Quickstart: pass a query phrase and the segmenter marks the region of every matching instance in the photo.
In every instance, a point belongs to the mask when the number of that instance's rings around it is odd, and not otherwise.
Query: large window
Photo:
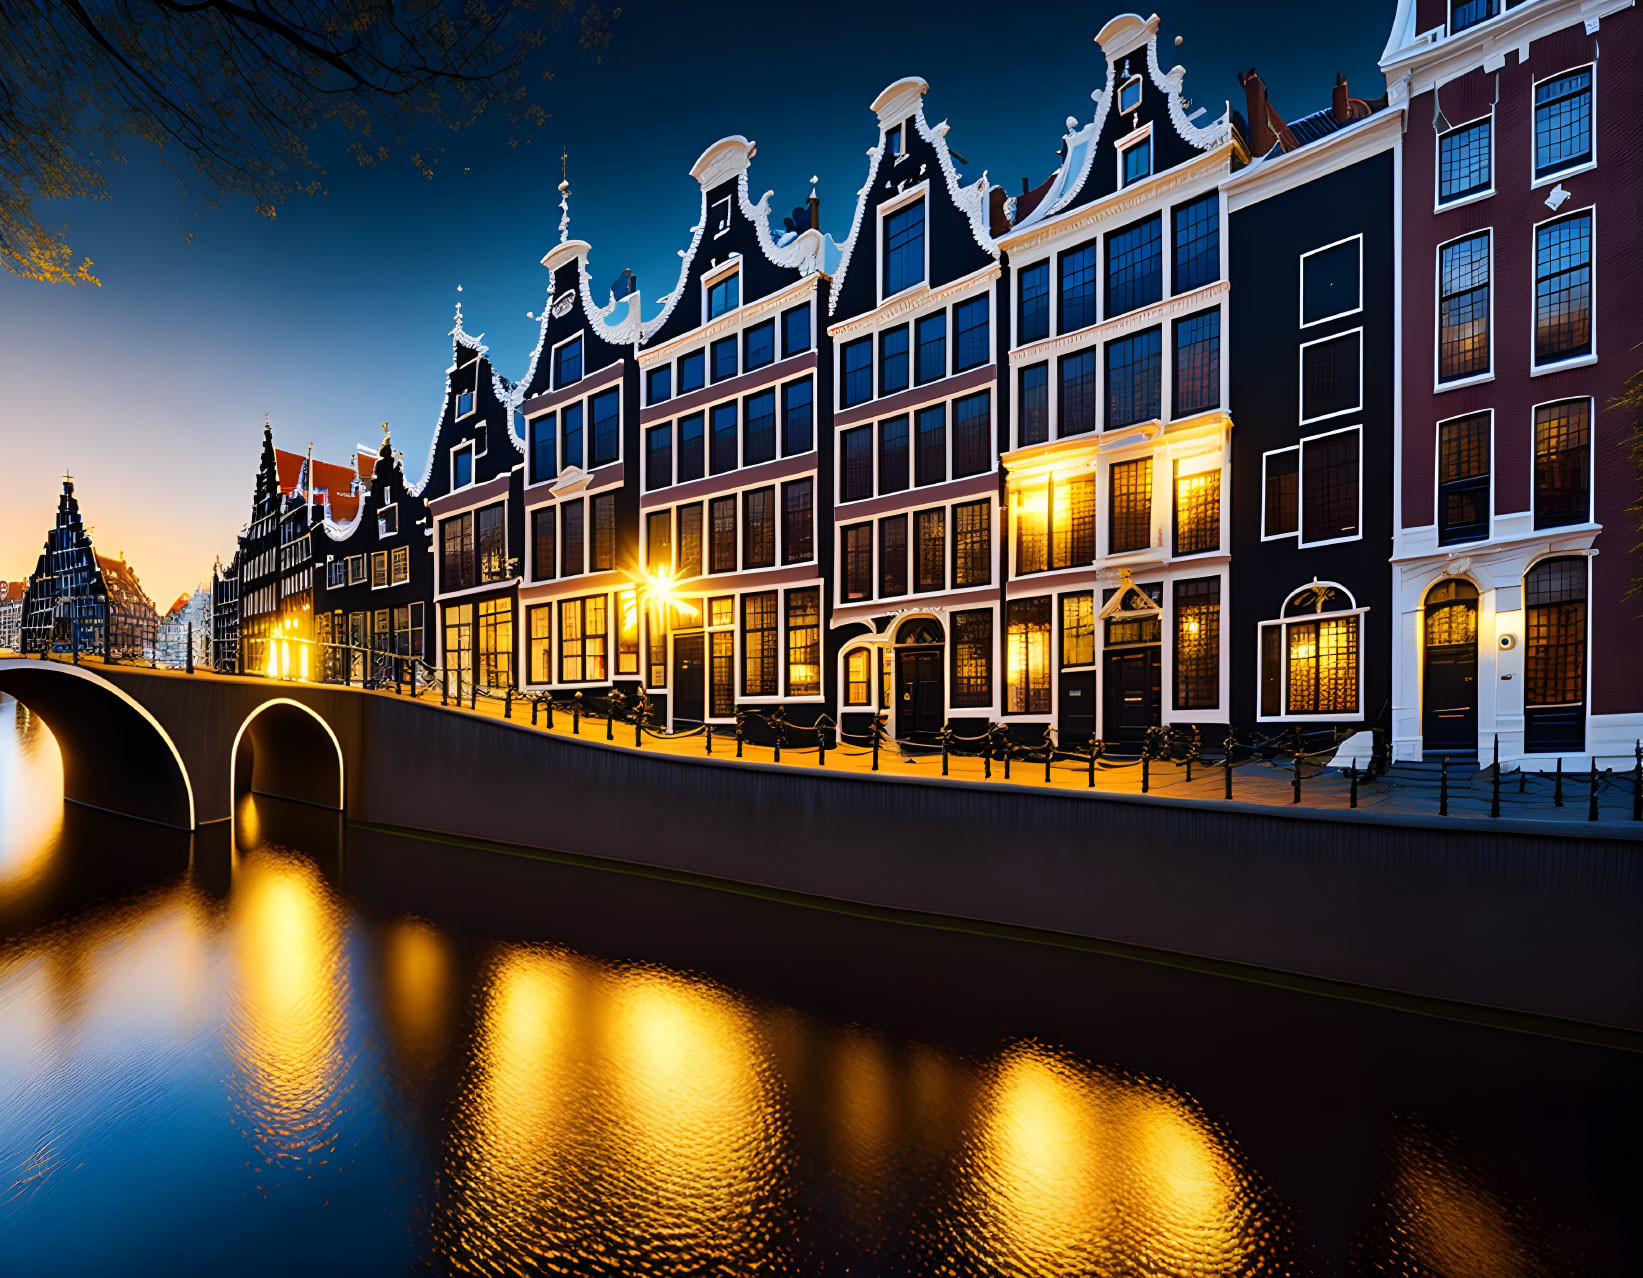
[[[1180,417],[1215,408],[1219,402],[1220,376],[1219,347],[1220,310],[1212,310],[1175,321],[1172,416]]]
[[[1538,529],[1586,523],[1590,520],[1590,486],[1591,464],[1589,399],[1577,399],[1536,407],[1534,421],[1534,526]]]
[[[742,599],[743,619],[742,651],[743,655],[743,696],[773,696],[778,694],[778,675],[777,658],[778,644],[777,591],[745,594]]]
[[[514,683],[514,653],[512,601],[506,598],[484,600],[477,605],[475,667],[474,678],[481,686],[493,689],[511,687]]]
[[[1485,412],[1438,423],[1438,469],[1437,516],[1439,545],[1446,545],[1482,539],[1488,536],[1490,515],[1489,506],[1491,434],[1489,413]]]
[[[810,305],[806,303],[784,311],[781,317],[782,339],[782,354],[785,359],[809,350],[811,342]]]
[[[617,459],[620,449],[619,413],[620,391],[614,388],[591,397],[589,404],[589,414],[591,421],[591,466],[599,466],[613,462]]]
[[[476,584],[476,572],[473,553],[473,514],[470,512],[441,521],[442,562],[441,585],[444,593],[469,588]]]
[[[871,337],[866,337],[847,343],[840,349],[841,375],[840,408],[846,408],[863,403],[873,397],[873,345]]]
[[[671,365],[665,364],[646,371],[646,398],[647,405],[661,404],[671,398]]]
[[[743,444],[742,465],[749,466],[773,460],[776,454],[776,399],[774,390],[767,390],[748,396],[744,401]]]
[[[677,573],[682,580],[701,576],[703,567],[703,520],[702,507],[698,502],[677,508]]]
[[[909,487],[909,416],[904,414],[879,422],[878,492],[883,493],[899,492]]]
[[[1060,664],[1063,668],[1089,666],[1095,663],[1095,617],[1092,591],[1083,591],[1061,595],[1060,600]]]
[[[1490,371],[1490,233],[1486,231],[1442,246],[1439,251],[1439,309],[1438,374],[1440,382],[1469,377]]]
[[[782,487],[783,515],[783,564],[791,564],[810,561],[814,555],[813,483],[809,477],[785,483]]]
[[[1172,292],[1178,294],[1208,285],[1219,278],[1219,197],[1216,192],[1173,210],[1174,239],[1172,269]]]
[[[992,548],[991,525],[992,501],[984,500],[954,505],[954,588],[961,589],[991,584]]]
[[[1308,438],[1301,443],[1300,516],[1300,541],[1303,546],[1357,537],[1359,531],[1361,429],[1354,427]]]
[[[919,487],[943,482],[946,477],[946,405],[942,403],[920,409],[916,415],[916,438],[914,448],[914,481]]]
[[[529,425],[530,445],[531,480],[537,483],[553,478],[557,473],[556,440],[556,414],[547,413],[532,420]]]
[[[1315,585],[1298,592],[1286,603],[1282,620],[1262,623],[1260,650],[1260,715],[1264,718],[1359,716],[1361,614],[1350,610],[1353,602],[1334,586]]]
[[[847,502],[864,499],[873,496],[873,443],[874,431],[872,426],[861,426],[842,432],[840,438],[842,461],[840,469],[840,502]]]
[[[886,214],[883,220],[883,296],[891,296],[923,280],[925,243],[924,204],[921,199]]]
[[[952,707],[957,708],[987,707],[992,702],[992,684],[993,614],[989,608],[954,612],[952,616],[953,650]]]
[[[1291,447],[1266,454],[1263,460],[1263,539],[1296,534],[1299,529],[1299,447]]]
[[[679,357],[677,364],[678,393],[683,394],[700,389],[705,385],[706,371],[706,359],[704,350],[699,349]]]
[[[943,507],[915,512],[915,589],[921,593],[944,590],[946,582],[946,512]]]
[[[735,377],[738,371],[738,342],[734,335],[713,342],[710,346],[710,373],[711,379],[715,384]]]
[[[765,487],[743,492],[743,569],[765,568],[775,565],[776,516],[775,511],[775,488]]]
[[[1175,462],[1174,555],[1187,555],[1216,550],[1220,544],[1220,490],[1221,468],[1216,454],[1202,454]]]
[[[562,414],[562,462],[564,467],[582,467],[584,461],[583,440],[583,424],[584,410],[582,402],[565,405]]]
[[[1048,713],[1050,709],[1050,599],[1046,597],[1010,600],[1006,606],[1006,687],[1005,712],[1017,714]]]
[[[1092,242],[1062,253],[1059,260],[1059,307],[1058,332],[1066,333],[1094,324],[1098,317],[1097,273],[1099,261],[1097,243]]]
[[[1092,432],[1096,427],[1096,350],[1090,348],[1061,357],[1059,363],[1058,410],[1058,436],[1063,437]]]
[[[1049,281],[1049,262],[1040,262],[1021,271],[1018,277],[1019,294],[1017,344],[1022,345],[1048,337],[1050,328]]]
[[[841,553],[843,561],[843,600],[848,603],[872,598],[873,576],[873,524],[868,522],[844,527],[841,531]]]
[[[787,655],[787,695],[791,697],[815,696],[821,693],[820,666],[820,590],[813,587],[788,591],[786,598]]]
[[[909,328],[906,324],[882,332],[879,336],[879,373],[878,394],[886,395],[902,391],[908,388],[910,375]]]
[[[907,539],[908,517],[905,513],[882,518],[878,524],[878,597],[883,598],[895,598],[907,593],[908,581],[908,566]]]
[[[714,406],[711,412],[710,467],[715,476],[736,469],[738,462],[738,404],[734,400]]]
[[[993,464],[990,392],[982,391],[953,401],[952,478],[957,479],[983,473],[991,469]]]
[[[735,572],[737,568],[737,499],[734,495],[713,499],[709,504],[710,539],[709,544],[709,573]]]
[[[1109,236],[1107,242],[1106,317],[1111,318],[1159,301],[1162,296],[1161,216],[1155,215]]]
[[[1095,479],[1083,477],[1015,489],[1016,533],[1016,574],[1021,575],[1088,564],[1095,558]]]
[[[505,504],[498,503],[480,509],[476,516],[479,582],[486,583],[501,581],[510,576],[507,550]]]
[[[947,372],[946,338],[947,328],[947,312],[943,310],[920,318],[916,324],[917,354],[916,380],[921,385],[944,377]]]
[[[535,684],[553,682],[551,655],[552,625],[552,604],[534,606],[527,610],[528,666],[528,681]]]
[[[1542,179],[1589,162],[1593,159],[1592,101],[1592,67],[1588,66],[1567,72],[1535,86],[1535,178]]]
[[[750,371],[772,364],[775,359],[775,321],[771,319],[752,326],[745,331],[743,337],[743,368]]]
[[[732,272],[708,286],[708,320],[713,319],[737,307],[739,294],[739,271]]]
[[[557,571],[556,555],[557,507],[545,506],[534,509],[531,514],[532,552],[531,558],[532,580],[546,580],[554,578]]]
[[[852,707],[871,707],[873,703],[873,670],[875,650],[867,647],[858,647],[845,654],[844,703]]]
[[[1301,255],[1301,324],[1305,326],[1354,312],[1362,308],[1361,271],[1361,237],[1354,237]]]
[[[1113,463],[1109,473],[1109,554],[1119,554],[1146,549],[1151,545],[1152,459],[1148,457]]]
[[[560,638],[560,683],[602,682],[608,676],[608,658],[607,595],[596,595],[585,598],[561,601],[559,606]]]
[[[582,376],[582,342],[580,336],[555,348],[553,356],[553,383],[556,388],[562,388],[580,380]]]
[[[1127,187],[1151,175],[1152,171],[1152,156],[1151,137],[1149,133],[1139,140],[1124,147],[1120,150],[1121,185]]]
[[[1019,374],[1018,411],[1018,446],[1024,447],[1047,442],[1049,429],[1048,383],[1048,364],[1039,363],[1021,369]]]
[[[652,574],[671,573],[673,568],[672,541],[673,518],[671,512],[663,510],[650,512],[645,515],[646,569]]]
[[[785,384],[782,388],[782,452],[785,457],[810,451],[814,445],[813,393],[811,379],[805,378]]]
[[[1492,186],[1492,118],[1487,117],[1449,130],[1439,136],[1438,178],[1438,204],[1444,204],[1489,191]]]
[[[990,356],[989,341],[989,299],[986,295],[958,303],[954,308],[955,354],[954,372],[963,371],[986,363]]]
[[[1499,13],[1501,0],[1450,0],[1450,26],[1451,34],[1455,34],[1495,16]]]
[[[1591,309],[1592,301],[1592,216],[1588,210],[1536,228],[1536,312],[1535,363],[1547,364],[1592,353]]]
[[[1306,422],[1357,410],[1362,406],[1361,370],[1362,330],[1353,331],[1305,344],[1300,349],[1300,377],[1301,421]]]
[[[1115,429],[1158,418],[1161,410],[1161,330],[1156,327],[1107,343],[1106,350],[1107,429]]]
[[[1524,578],[1526,747],[1531,753],[1584,748],[1587,562],[1579,556],[1542,560],[1531,568]]]
[[[1220,580],[1217,576],[1176,582],[1174,586],[1174,708],[1178,710],[1215,709],[1219,704],[1219,636]]]

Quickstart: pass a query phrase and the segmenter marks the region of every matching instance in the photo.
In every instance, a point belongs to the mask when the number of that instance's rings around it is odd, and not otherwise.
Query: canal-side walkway
[[[1304,813],[1358,813],[1400,821],[1441,819],[1469,825],[1491,820],[1497,802],[1500,821],[1569,824],[1573,833],[1643,838],[1643,821],[1637,821],[1639,778],[1635,772],[1598,771],[1594,788],[1591,773],[1541,773],[1504,769],[1496,795],[1492,770],[1450,770],[1446,778],[1435,766],[1394,764],[1389,774],[1366,781],[1352,770],[1328,766],[1328,751],[1294,757],[1274,745],[1236,756],[1230,769],[1218,753],[1200,759],[1118,759],[1061,751],[1046,769],[1043,748],[999,747],[989,756],[977,752],[984,742],[955,740],[945,753],[937,746],[911,746],[883,737],[875,750],[868,739],[840,739],[829,722],[818,745],[816,729],[786,726],[781,748],[747,739],[725,726],[673,734],[635,724],[631,705],[619,706],[612,718],[603,713],[603,698],[567,701],[470,691],[460,700],[423,685],[416,694],[392,687],[350,689],[359,695],[414,700],[430,711],[506,721],[517,729],[580,739],[590,745],[703,760],[727,766],[758,765],[828,771],[968,787],[978,783],[1101,795],[1146,796],[1214,805],[1230,801]],[[273,696],[288,680],[145,668],[144,673],[164,678],[249,680],[267,686]],[[102,666],[100,659],[81,657],[83,666]]]

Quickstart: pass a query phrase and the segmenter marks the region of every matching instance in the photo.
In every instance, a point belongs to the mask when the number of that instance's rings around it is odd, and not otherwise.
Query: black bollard
[[[448,700],[449,682],[448,675],[442,672],[440,681],[441,687],[441,706],[448,706]],[[351,687],[351,656],[347,664],[347,676]]]
[[[1232,739],[1229,737],[1224,745],[1223,765],[1224,783],[1224,799],[1230,801],[1233,797],[1232,760]]]
[[[1592,761],[1589,796],[1588,821],[1596,822],[1599,818],[1599,774],[1596,764],[1596,759],[1594,754]]]
[[[1045,742],[1046,752],[1044,778],[1045,785],[1052,781],[1051,770],[1054,752],[1053,739],[1047,729]]]
[[[743,757],[743,734],[741,718],[738,716],[735,726],[734,731],[736,750],[735,757],[739,759]]]
[[[1556,762],[1554,797],[1554,805],[1560,808],[1564,806],[1563,782],[1563,767],[1561,755]]]
[[[992,765],[993,743],[989,732],[985,739],[986,743],[983,753],[984,767],[984,777],[990,780],[992,773]]]
[[[185,661],[186,665],[186,673],[191,675],[195,672],[194,663],[193,622],[188,622],[186,640],[187,644]]]
[[[1011,761],[1012,751],[1010,741],[1006,735],[1004,742],[1003,749],[1004,771],[1004,779],[1008,781],[1011,777]]]
[[[555,723],[554,702],[550,693],[546,700],[545,706],[546,716],[546,726],[549,731],[555,730]]]
[[[949,740],[950,730],[944,727],[941,737],[941,773],[944,777],[949,775]]]
[[[572,707],[573,723],[573,734],[579,736],[582,699],[582,693],[578,691],[574,694]]]
[[[532,697],[531,704],[531,724],[534,728],[538,724],[539,700]]]
[[[1150,790],[1150,757],[1144,750],[1141,762],[1141,792],[1146,795]]]
[[[1189,785],[1192,780],[1192,756],[1190,753],[1185,760],[1184,764],[1185,770],[1185,783]]]
[[[511,720],[512,689],[511,685],[505,690],[504,705],[504,716],[506,720]]]
[[[1354,763],[1349,769],[1350,793],[1349,806],[1355,810],[1358,806],[1359,775]]]
[[[1501,781],[1499,751],[1499,741],[1497,732],[1494,736],[1493,751],[1493,770],[1491,800],[1491,817],[1498,818],[1501,813],[1500,786]]]
[[[818,767],[826,768],[826,754],[827,748],[826,739],[822,723],[818,720],[816,727],[818,755]]]
[[[880,767],[880,735],[881,727],[879,719],[875,716],[870,729],[872,740],[872,761],[871,770],[877,772]]]
[[[1302,786],[1300,745],[1297,741],[1293,764],[1293,793],[1292,804],[1299,805],[1302,801]]]
[[[634,726],[634,748],[642,748],[642,734],[643,716],[638,707],[636,707]]]
[[[1093,789],[1095,782],[1095,768],[1096,754],[1095,743],[1093,736],[1088,744],[1087,771],[1087,788]]]
[[[1634,748],[1633,801],[1632,820],[1637,821],[1643,821],[1643,741],[1639,741]]]
[[[713,725],[704,723],[705,753],[709,755],[713,754]]]
[[[472,682],[470,696],[470,709],[476,710],[477,706],[477,696],[479,689],[476,677]]]
[[[1440,797],[1439,816],[1448,816],[1448,758],[1445,754],[1441,757],[1440,774]]]

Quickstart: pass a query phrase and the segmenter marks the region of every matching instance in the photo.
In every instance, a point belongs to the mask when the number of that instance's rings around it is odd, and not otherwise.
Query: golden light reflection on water
[[[42,720],[13,698],[0,694],[0,735],[8,739],[0,751],[0,905],[29,891],[47,870],[64,821],[62,760],[57,742]]]
[[[312,860],[266,847],[242,856],[236,869],[228,923],[235,981],[226,1003],[223,1032],[235,1068],[229,1083],[241,1122],[275,1178],[323,1158],[336,1141],[343,1100],[338,1088],[350,1071],[345,1052],[349,975],[341,910],[326,881]]]
[[[987,1273],[1040,1278],[1119,1272],[1204,1275],[1268,1272],[1262,1262],[1273,1246],[1275,1222],[1230,1141],[1181,1096],[1149,1080],[1111,1074],[1034,1043],[1006,1050],[990,1067],[972,1141],[963,1161],[959,1196],[975,1228],[960,1231]]]
[[[406,917],[389,925],[383,939],[382,964],[385,1028],[403,1058],[422,1071],[432,1067],[444,1053],[451,1031],[456,999],[454,957],[445,935],[423,919]]]

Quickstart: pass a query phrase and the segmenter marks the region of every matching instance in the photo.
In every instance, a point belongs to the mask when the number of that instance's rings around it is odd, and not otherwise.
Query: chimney
[[[1249,144],[1252,154],[1257,157],[1263,156],[1281,141],[1286,149],[1297,145],[1294,136],[1269,102],[1266,87],[1255,68],[1239,75],[1239,81],[1246,91],[1246,115],[1250,130]]]
[[[812,176],[812,188],[807,200],[809,215],[809,228],[820,233],[819,207],[820,203],[817,188],[817,175]]]
[[[1338,73],[1333,90],[1332,113],[1335,120],[1344,124],[1351,120],[1352,114],[1347,80],[1344,75]]]

